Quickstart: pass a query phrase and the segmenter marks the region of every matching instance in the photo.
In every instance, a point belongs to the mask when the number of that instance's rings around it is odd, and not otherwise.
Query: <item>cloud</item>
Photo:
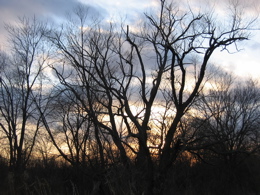
[[[66,13],[66,11],[67,11],[79,3],[75,0],[66,0],[65,4],[63,0],[22,0],[24,1],[18,0],[14,0],[10,1],[6,0],[7,1],[0,1],[0,10],[8,10],[8,12],[12,15],[37,15],[42,16],[50,13],[56,15],[61,15]]]
[[[73,11],[73,9],[79,5],[84,5],[89,7],[90,14],[95,15],[99,15],[109,21],[121,22],[121,19],[126,20],[126,24],[130,24],[132,31],[139,26],[137,21],[142,19],[144,12],[150,12],[154,10],[158,10],[160,6],[160,1],[156,0],[132,0],[128,1],[120,0],[0,0],[0,49],[4,47],[6,37],[6,33],[4,29],[4,23],[12,23],[17,20],[17,16],[26,16],[30,17],[34,15],[39,19],[46,19],[53,20],[58,22],[66,20],[66,13]],[[201,11],[208,9],[211,7],[217,12],[221,12],[222,17],[226,17],[227,2],[231,1],[233,0],[196,0],[178,1],[176,0],[177,3],[188,2],[193,9],[197,9],[201,8]],[[260,0],[237,0],[245,10],[246,13],[251,13],[260,6]],[[259,49],[259,42],[251,42],[250,49]]]
[[[89,5],[90,4],[95,7],[102,12],[104,11],[107,13],[105,19],[110,22],[112,21],[115,22],[121,22],[121,20],[125,21],[126,20],[127,22],[134,23],[142,16],[144,12],[149,12],[151,8],[152,9],[159,6],[159,1],[157,0],[141,0],[143,1],[137,0],[132,0],[128,1],[120,0],[121,1],[115,0],[85,0],[79,0],[81,3]]]
[[[43,20],[47,19],[50,21],[61,21],[66,18],[67,13],[72,12],[75,7],[83,5],[83,4],[77,0],[33,0],[2,0],[0,3],[0,49],[3,49],[7,43],[6,42],[7,33],[4,27],[5,24],[11,24],[11,25],[16,23],[19,17],[24,17],[22,16],[31,17],[36,16],[37,19]],[[93,6],[86,4],[90,8],[89,11],[91,14],[96,15],[100,10],[104,16],[107,12],[101,8]]]

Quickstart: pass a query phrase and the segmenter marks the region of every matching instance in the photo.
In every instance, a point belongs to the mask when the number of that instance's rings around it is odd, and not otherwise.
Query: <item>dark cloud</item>
[[[0,44],[3,47],[6,37],[6,33],[4,27],[5,24],[12,24],[16,22],[19,16],[20,17],[24,17],[22,16],[30,17],[35,16],[39,19],[44,19],[53,17],[61,17],[68,11],[73,7],[77,6],[79,3],[75,0],[66,0],[66,4],[64,0],[1,0],[0,3]]]
[[[3,0],[5,1],[0,1],[0,10],[7,10],[11,13],[9,14],[20,15],[44,15],[50,13],[50,14],[59,15],[57,16],[64,14],[70,9],[80,3],[77,2],[79,1],[73,0],[65,0],[67,1],[61,0],[11,0],[13,1],[7,0]]]
[[[62,18],[62,17],[66,16],[67,13],[72,11],[75,7],[80,6],[84,5],[83,4],[76,0],[21,0],[3,0],[5,1],[0,1],[0,15],[3,21],[4,20],[11,20],[16,17],[19,16],[23,16],[25,15],[29,17],[34,15],[38,17],[44,17],[42,18],[51,17],[58,17]],[[89,9],[93,14],[97,14],[99,8],[89,5],[85,5],[91,8]],[[102,10],[103,12],[104,14],[104,10]]]
[[[44,14],[49,14],[54,15],[58,17],[63,17],[65,16],[74,9],[79,6],[86,6],[90,9],[87,10],[93,15],[97,15],[101,13],[104,14],[105,14],[106,11],[105,10],[99,7],[88,4],[82,4],[81,2],[74,0],[65,0],[67,1],[61,0],[37,0],[38,2],[38,4],[43,11]]]
[[[83,4],[77,0],[0,0],[0,49],[3,49],[4,45],[6,45],[6,33],[4,27],[5,24],[12,24],[16,22],[18,18],[24,16],[29,17],[36,16],[37,19],[44,20],[48,20],[54,22],[60,22],[64,19],[66,19],[66,15],[74,10],[77,6],[87,6],[88,8],[89,14],[94,15],[100,15],[104,17],[107,13],[105,9],[101,7],[97,6],[93,6],[88,4]]]
[[[80,3],[74,0],[65,0],[67,1],[61,0],[38,0],[39,4],[45,13],[48,13],[56,15],[62,17],[69,11],[76,6],[78,6]]]

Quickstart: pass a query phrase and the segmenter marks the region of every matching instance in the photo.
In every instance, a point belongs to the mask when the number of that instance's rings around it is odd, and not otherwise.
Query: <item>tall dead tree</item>
[[[157,112],[158,102],[167,102],[168,107],[163,108],[173,117],[165,132],[165,136],[162,140],[162,143],[157,145],[162,149],[158,148],[159,168],[162,177],[164,177],[168,169],[178,156],[185,144],[179,135],[178,128],[182,118],[189,111],[191,106],[198,96],[203,85],[206,69],[209,63],[210,58],[216,49],[228,50],[229,46],[248,39],[249,35],[248,31],[254,20],[244,23],[242,13],[235,4],[232,10],[231,18],[226,18],[226,26],[221,25],[214,16],[214,13],[195,13],[191,9],[186,12],[180,9],[173,4],[168,4],[162,0],[160,12],[153,15],[146,14],[146,20],[140,31],[135,29],[135,33],[131,33],[131,27],[127,27],[125,35],[130,48],[127,53],[119,52],[123,63],[136,71],[131,72],[125,77],[127,81],[125,85],[119,87],[121,102],[128,119],[133,123],[135,128],[133,128],[129,129],[129,136],[137,137],[139,146],[138,155],[138,159],[143,166],[145,171],[144,178],[148,183],[144,190],[148,195],[152,184],[151,177],[152,168],[151,151],[148,140],[149,136],[149,125],[153,122],[151,117],[153,112]],[[130,82],[135,82],[135,87],[139,93],[135,98],[140,111],[136,116],[130,107],[131,101],[127,95],[129,92],[128,86]],[[133,132],[132,129],[135,129],[137,133]]]
[[[39,113],[36,109],[34,102],[40,100],[41,98],[43,87],[43,71],[46,66],[46,61],[49,56],[48,49],[46,49],[44,36],[47,31],[47,27],[46,24],[36,20],[35,18],[31,19],[24,17],[19,20],[15,25],[6,25],[6,29],[9,33],[10,55],[6,55],[6,60],[1,65],[0,94],[0,112],[1,118],[0,125],[0,129],[4,134],[8,143],[9,159],[9,163],[10,171],[14,173],[17,177],[22,174],[31,155],[36,140],[37,134],[41,126]]]
[[[139,25],[140,29],[129,26],[121,31],[111,26],[105,27],[96,22],[88,23],[86,12],[79,9],[76,13],[78,20],[68,24],[68,29],[53,33],[48,37],[58,50],[57,54],[60,60],[52,67],[59,81],[65,88],[73,93],[97,130],[97,140],[103,132],[109,135],[120,154],[121,162],[126,166],[131,158],[135,158],[136,166],[140,171],[138,183],[140,192],[146,194],[152,194],[154,184],[158,184],[163,181],[168,170],[181,152],[185,144],[178,130],[182,117],[189,112],[191,107],[198,96],[205,81],[205,74],[210,58],[216,49],[228,50],[229,46],[248,39],[249,35],[248,31],[254,21],[244,22],[243,17],[235,5],[230,18],[226,18],[226,26],[219,23],[213,13],[201,13],[190,10],[186,11],[179,9],[178,5],[169,4],[162,0],[159,12],[150,15],[145,13],[145,21]],[[158,162],[159,176],[154,175],[155,162]],[[151,141],[155,134],[160,137],[159,141]],[[76,89],[81,88],[80,94]],[[99,147],[102,151],[101,143]]]

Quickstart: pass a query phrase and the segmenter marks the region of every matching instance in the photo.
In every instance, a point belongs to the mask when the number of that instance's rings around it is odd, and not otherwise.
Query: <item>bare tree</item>
[[[199,125],[199,131],[197,135],[202,137],[197,147],[198,150],[194,150],[193,152],[206,162],[214,164],[223,163],[234,168],[246,159],[246,158],[255,153],[259,150],[259,119],[260,115],[259,104],[259,87],[255,81],[250,80],[243,82],[235,82],[234,78],[228,74],[221,74],[211,86],[211,89],[205,94],[201,98],[202,101],[198,103],[201,115],[195,120],[198,128]]]
[[[111,93],[109,91],[113,81],[108,79],[111,70],[108,66],[112,60],[112,49],[114,37],[111,26],[107,30],[101,29],[97,21],[89,19],[94,23],[90,24],[88,23],[87,10],[82,7],[75,10],[76,17],[72,17],[67,26],[67,29],[60,32],[55,32],[49,37],[52,43],[55,44],[62,53],[59,57],[63,64],[56,64],[56,66],[52,66],[53,69],[61,83],[66,89],[72,92],[81,108],[93,124],[94,133],[100,156],[102,161],[104,151],[101,138],[104,134],[101,132],[105,131],[109,134],[120,153],[121,159],[124,164],[127,164],[128,159],[120,138],[120,132],[117,127],[116,116],[113,112],[115,104]],[[107,114],[109,116],[109,120],[105,119]]]
[[[168,169],[177,157],[183,144],[180,139],[175,139],[178,135],[178,126],[183,116],[189,111],[192,104],[199,94],[204,80],[206,68],[213,53],[217,48],[226,50],[229,45],[235,44],[240,41],[247,40],[249,35],[247,31],[252,23],[243,23],[241,14],[235,6],[232,18],[228,18],[230,24],[224,27],[217,23],[214,17],[213,13],[195,13],[191,10],[184,12],[180,10],[172,4],[168,4],[164,1],[161,1],[161,7],[159,15],[146,15],[147,21],[142,28],[141,32],[136,34],[131,32],[131,28],[127,28],[126,35],[126,39],[131,49],[127,55],[121,54],[122,61],[130,67],[135,67],[139,74],[129,74],[127,82],[120,82],[128,84],[137,77],[137,86],[139,90],[138,107],[142,106],[142,116],[140,121],[133,113],[130,107],[130,101],[126,94],[129,90],[126,85],[120,88],[120,93],[124,108],[128,117],[133,123],[138,133],[131,132],[130,136],[133,135],[137,137],[139,144],[139,151],[138,151],[140,162],[145,167],[147,176],[145,180],[149,181],[153,172],[152,167],[151,155],[148,143],[148,131],[152,113],[156,106],[157,101],[169,101],[171,106],[169,110],[174,112],[171,123],[166,130],[165,136],[163,140],[161,153],[159,155],[160,160],[159,165],[162,174],[166,173]],[[160,96],[160,91],[164,95],[164,99],[155,99]],[[150,183],[145,189],[149,192],[152,181]],[[193,60],[195,55],[199,55],[196,61]],[[147,58],[148,51],[149,53],[148,60]]]
[[[44,35],[47,30],[46,24],[38,21],[34,18],[31,20],[25,17],[19,19],[19,22],[15,25],[6,25],[10,40],[10,55],[6,55],[6,60],[2,62],[1,67],[0,94],[0,109],[1,119],[0,124],[1,130],[4,134],[8,144],[9,156],[9,163],[10,171],[13,172],[19,176],[24,170],[32,152],[36,140],[37,134],[41,126],[40,123],[40,118],[35,106],[34,102],[39,100],[41,96],[43,83],[43,70],[46,65],[46,61],[48,57],[48,52],[45,47],[44,40]]]
[[[95,129],[91,121],[86,112],[82,108],[81,104],[71,91],[65,90],[56,97],[53,105],[51,106],[55,108],[52,113],[56,116],[52,123],[56,123],[51,125],[52,129],[55,129],[51,132],[48,133],[55,138],[53,141],[59,148],[66,146],[67,152],[64,151],[64,155],[66,155],[66,160],[70,163],[75,167],[86,165],[87,160],[89,161],[95,158],[95,157],[99,158],[98,163],[104,166],[104,153],[102,145],[100,142],[100,135],[95,134]],[[96,143],[98,143],[101,145],[101,149],[96,155],[95,152],[97,151],[91,149],[91,146]],[[80,93],[79,90],[81,89],[77,89],[78,93]]]
[[[154,165],[153,157],[158,156],[160,174],[155,183],[160,184],[164,179],[168,169],[179,155],[185,145],[180,136],[180,127],[183,116],[189,113],[194,102],[199,95],[205,81],[205,73],[211,56],[217,48],[227,50],[229,45],[236,44],[241,41],[247,40],[249,35],[248,30],[253,21],[244,23],[236,6],[227,26],[221,26],[216,20],[213,13],[196,13],[191,10],[184,12],[180,10],[173,4],[168,4],[162,0],[159,13],[145,16],[146,20],[140,25],[142,30],[133,32],[131,27],[122,28],[121,32],[111,26],[105,28],[97,23],[88,24],[86,12],[81,9],[76,10],[78,21],[71,23],[67,29],[49,35],[50,39],[59,51],[60,62],[52,67],[62,85],[73,93],[93,123],[99,134],[105,132],[110,135],[120,154],[121,160],[127,166],[130,155],[135,157],[136,164],[140,171],[139,183],[140,192],[150,195],[153,191],[154,179]],[[156,134],[160,137],[159,141],[153,141]],[[82,92],[76,91],[80,87]]]

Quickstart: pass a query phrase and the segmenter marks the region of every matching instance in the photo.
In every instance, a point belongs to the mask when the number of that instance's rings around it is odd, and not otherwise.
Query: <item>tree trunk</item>
[[[153,162],[150,155],[149,148],[144,144],[140,143],[139,146],[139,151],[137,155],[136,165],[137,169],[137,182],[138,190],[140,194],[149,195],[153,194],[154,182],[153,177],[154,179],[154,175]]]
[[[177,111],[176,116],[166,136],[164,147],[163,147],[161,156],[160,157],[158,174],[155,180],[157,180],[155,182],[159,191],[161,191],[164,187],[167,177],[168,170],[171,168],[172,164],[177,158],[179,154],[181,147],[181,140],[178,139],[174,145],[172,144],[174,136],[174,135],[176,132],[177,128],[182,116],[183,116],[183,112],[178,112]]]

